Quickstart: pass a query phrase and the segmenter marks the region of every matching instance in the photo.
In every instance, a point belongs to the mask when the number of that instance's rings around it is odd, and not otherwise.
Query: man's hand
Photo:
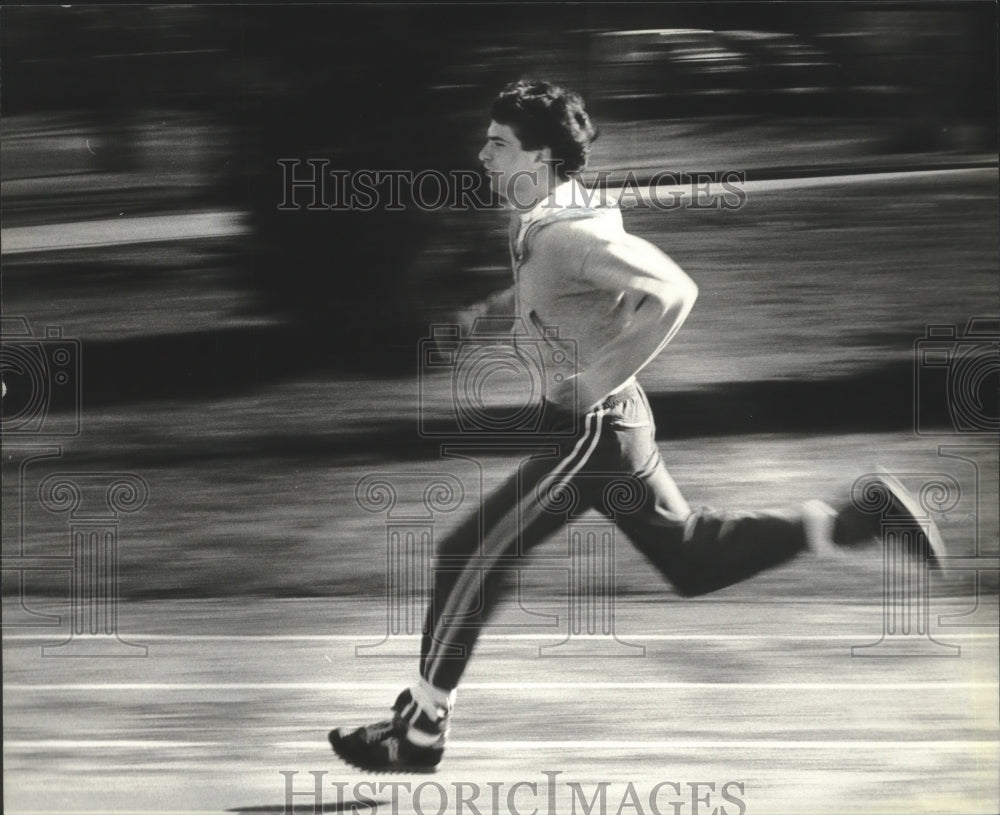
[[[449,312],[443,323],[457,325],[459,329],[459,336],[463,339],[469,337],[477,320],[484,317],[501,319],[509,318],[513,325],[515,300],[513,287],[492,294],[482,301],[467,308]],[[510,330],[506,325],[504,330]]]

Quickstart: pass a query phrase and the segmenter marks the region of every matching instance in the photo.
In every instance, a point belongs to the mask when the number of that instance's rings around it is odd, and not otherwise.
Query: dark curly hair
[[[549,147],[558,178],[563,180],[586,165],[591,144],[597,138],[597,131],[586,112],[583,99],[575,92],[544,81],[519,80],[504,87],[492,105],[490,113],[493,120],[512,129],[526,151]]]

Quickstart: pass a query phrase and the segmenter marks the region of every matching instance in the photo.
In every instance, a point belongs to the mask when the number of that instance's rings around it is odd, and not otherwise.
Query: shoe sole
[[[883,467],[878,465],[878,479],[885,487],[893,498],[908,514],[916,526],[924,530],[928,541],[928,563],[943,569],[942,560],[947,557],[947,552],[943,538],[934,520],[927,514],[923,512],[918,502],[899,480]]]
[[[437,766],[430,767],[414,765],[402,765],[389,768],[371,766],[360,762],[346,749],[338,730],[331,730],[328,735],[331,746],[335,754],[343,761],[350,766],[365,772],[376,774],[435,774],[438,770]]]

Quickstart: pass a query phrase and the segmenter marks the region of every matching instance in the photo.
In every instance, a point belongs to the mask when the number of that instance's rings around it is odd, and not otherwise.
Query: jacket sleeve
[[[471,333],[474,323],[481,318],[491,318],[491,324],[494,330],[508,331],[513,327],[515,312],[515,291],[513,286],[494,293],[483,300],[454,314],[452,319],[459,325],[461,336],[467,336]]]
[[[627,234],[623,240],[603,241],[594,246],[586,256],[581,277],[596,287],[618,293],[626,316],[624,327],[613,339],[600,349],[592,363],[575,377],[578,409],[584,411],[601,402],[607,395],[648,364],[674,336],[692,309],[698,293],[697,285],[666,255],[646,240]]]

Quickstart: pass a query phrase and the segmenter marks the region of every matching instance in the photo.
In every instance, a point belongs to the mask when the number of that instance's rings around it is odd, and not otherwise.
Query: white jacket
[[[515,328],[544,351],[559,349],[576,362],[569,374],[561,356],[545,353],[534,355],[550,367],[544,398],[565,408],[583,413],[626,384],[663,349],[685,320],[697,297],[697,285],[664,253],[647,241],[626,232],[617,205],[584,206],[579,196],[574,206],[551,206],[543,212],[534,210],[524,231],[519,213],[512,216],[510,248],[514,280],[512,288],[490,298],[478,312],[485,316],[516,315]]]

